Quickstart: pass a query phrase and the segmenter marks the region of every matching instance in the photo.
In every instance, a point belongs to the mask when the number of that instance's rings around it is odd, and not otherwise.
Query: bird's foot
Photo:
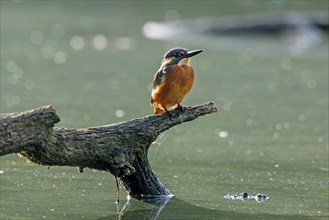
[[[178,104],[176,108],[175,109],[175,110],[169,111],[170,110],[165,109],[165,111],[170,117],[170,119],[172,119],[176,116],[174,115],[179,115],[179,113],[175,111],[176,110],[179,110],[179,112],[183,112],[185,108],[179,104]]]
[[[178,104],[176,108],[177,109],[181,111],[179,112],[183,112],[184,108],[184,107],[179,104]]]
[[[170,119],[173,119],[174,115],[174,114],[166,109],[165,108],[165,112],[170,116]]]

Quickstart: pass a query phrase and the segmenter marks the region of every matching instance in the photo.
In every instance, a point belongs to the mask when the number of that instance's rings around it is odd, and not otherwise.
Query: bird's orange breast
[[[191,66],[183,65],[182,66],[178,65],[172,65],[170,68],[170,73],[167,73],[163,78],[161,82],[152,92],[152,98],[155,103],[169,110],[169,109],[178,105],[188,93],[191,89],[193,85],[194,79],[194,71]]]

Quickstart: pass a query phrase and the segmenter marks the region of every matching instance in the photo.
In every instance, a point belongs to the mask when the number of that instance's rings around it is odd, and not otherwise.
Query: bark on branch
[[[80,168],[81,170],[86,167],[94,169],[109,171],[119,179],[131,196],[140,199],[150,196],[155,197],[167,196],[171,194],[161,183],[152,170],[147,157],[148,150],[150,146],[156,139],[160,133],[176,125],[193,120],[200,116],[217,112],[214,103],[210,102],[199,106],[185,108],[181,113],[179,110],[171,111],[175,115],[171,118],[168,114],[148,116],[128,121],[104,126],[78,129],[52,127],[60,120],[55,111],[51,106],[45,106],[28,111],[19,113],[0,114],[0,156],[15,153],[19,153],[33,162],[41,165],[54,166],[75,166]]]

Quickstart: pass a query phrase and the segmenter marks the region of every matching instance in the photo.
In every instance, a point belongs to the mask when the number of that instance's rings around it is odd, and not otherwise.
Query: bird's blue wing
[[[159,85],[160,85],[164,76],[170,73],[170,68],[171,70],[170,66],[165,66],[164,68],[157,70],[159,71],[155,74],[153,82],[153,88],[154,88]]]

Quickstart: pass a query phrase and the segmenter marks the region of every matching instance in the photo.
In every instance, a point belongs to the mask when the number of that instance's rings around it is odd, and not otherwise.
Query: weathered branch
[[[170,192],[163,186],[154,173],[151,168],[147,158],[147,153],[150,146],[156,139],[160,133],[176,125],[193,120],[200,116],[212,113],[217,112],[217,108],[210,102],[199,106],[186,108],[181,112],[178,110],[173,111],[174,117],[169,117],[168,113],[158,116],[154,115],[119,123],[97,127],[79,129],[67,128],[53,128],[54,124],[58,122],[59,118],[51,106],[47,106],[20,113],[0,114],[0,156],[13,153],[19,153],[33,162],[38,164],[50,166],[76,166],[82,169],[86,167],[94,169],[109,171],[115,176],[119,178],[131,196],[138,198],[170,195]]]

